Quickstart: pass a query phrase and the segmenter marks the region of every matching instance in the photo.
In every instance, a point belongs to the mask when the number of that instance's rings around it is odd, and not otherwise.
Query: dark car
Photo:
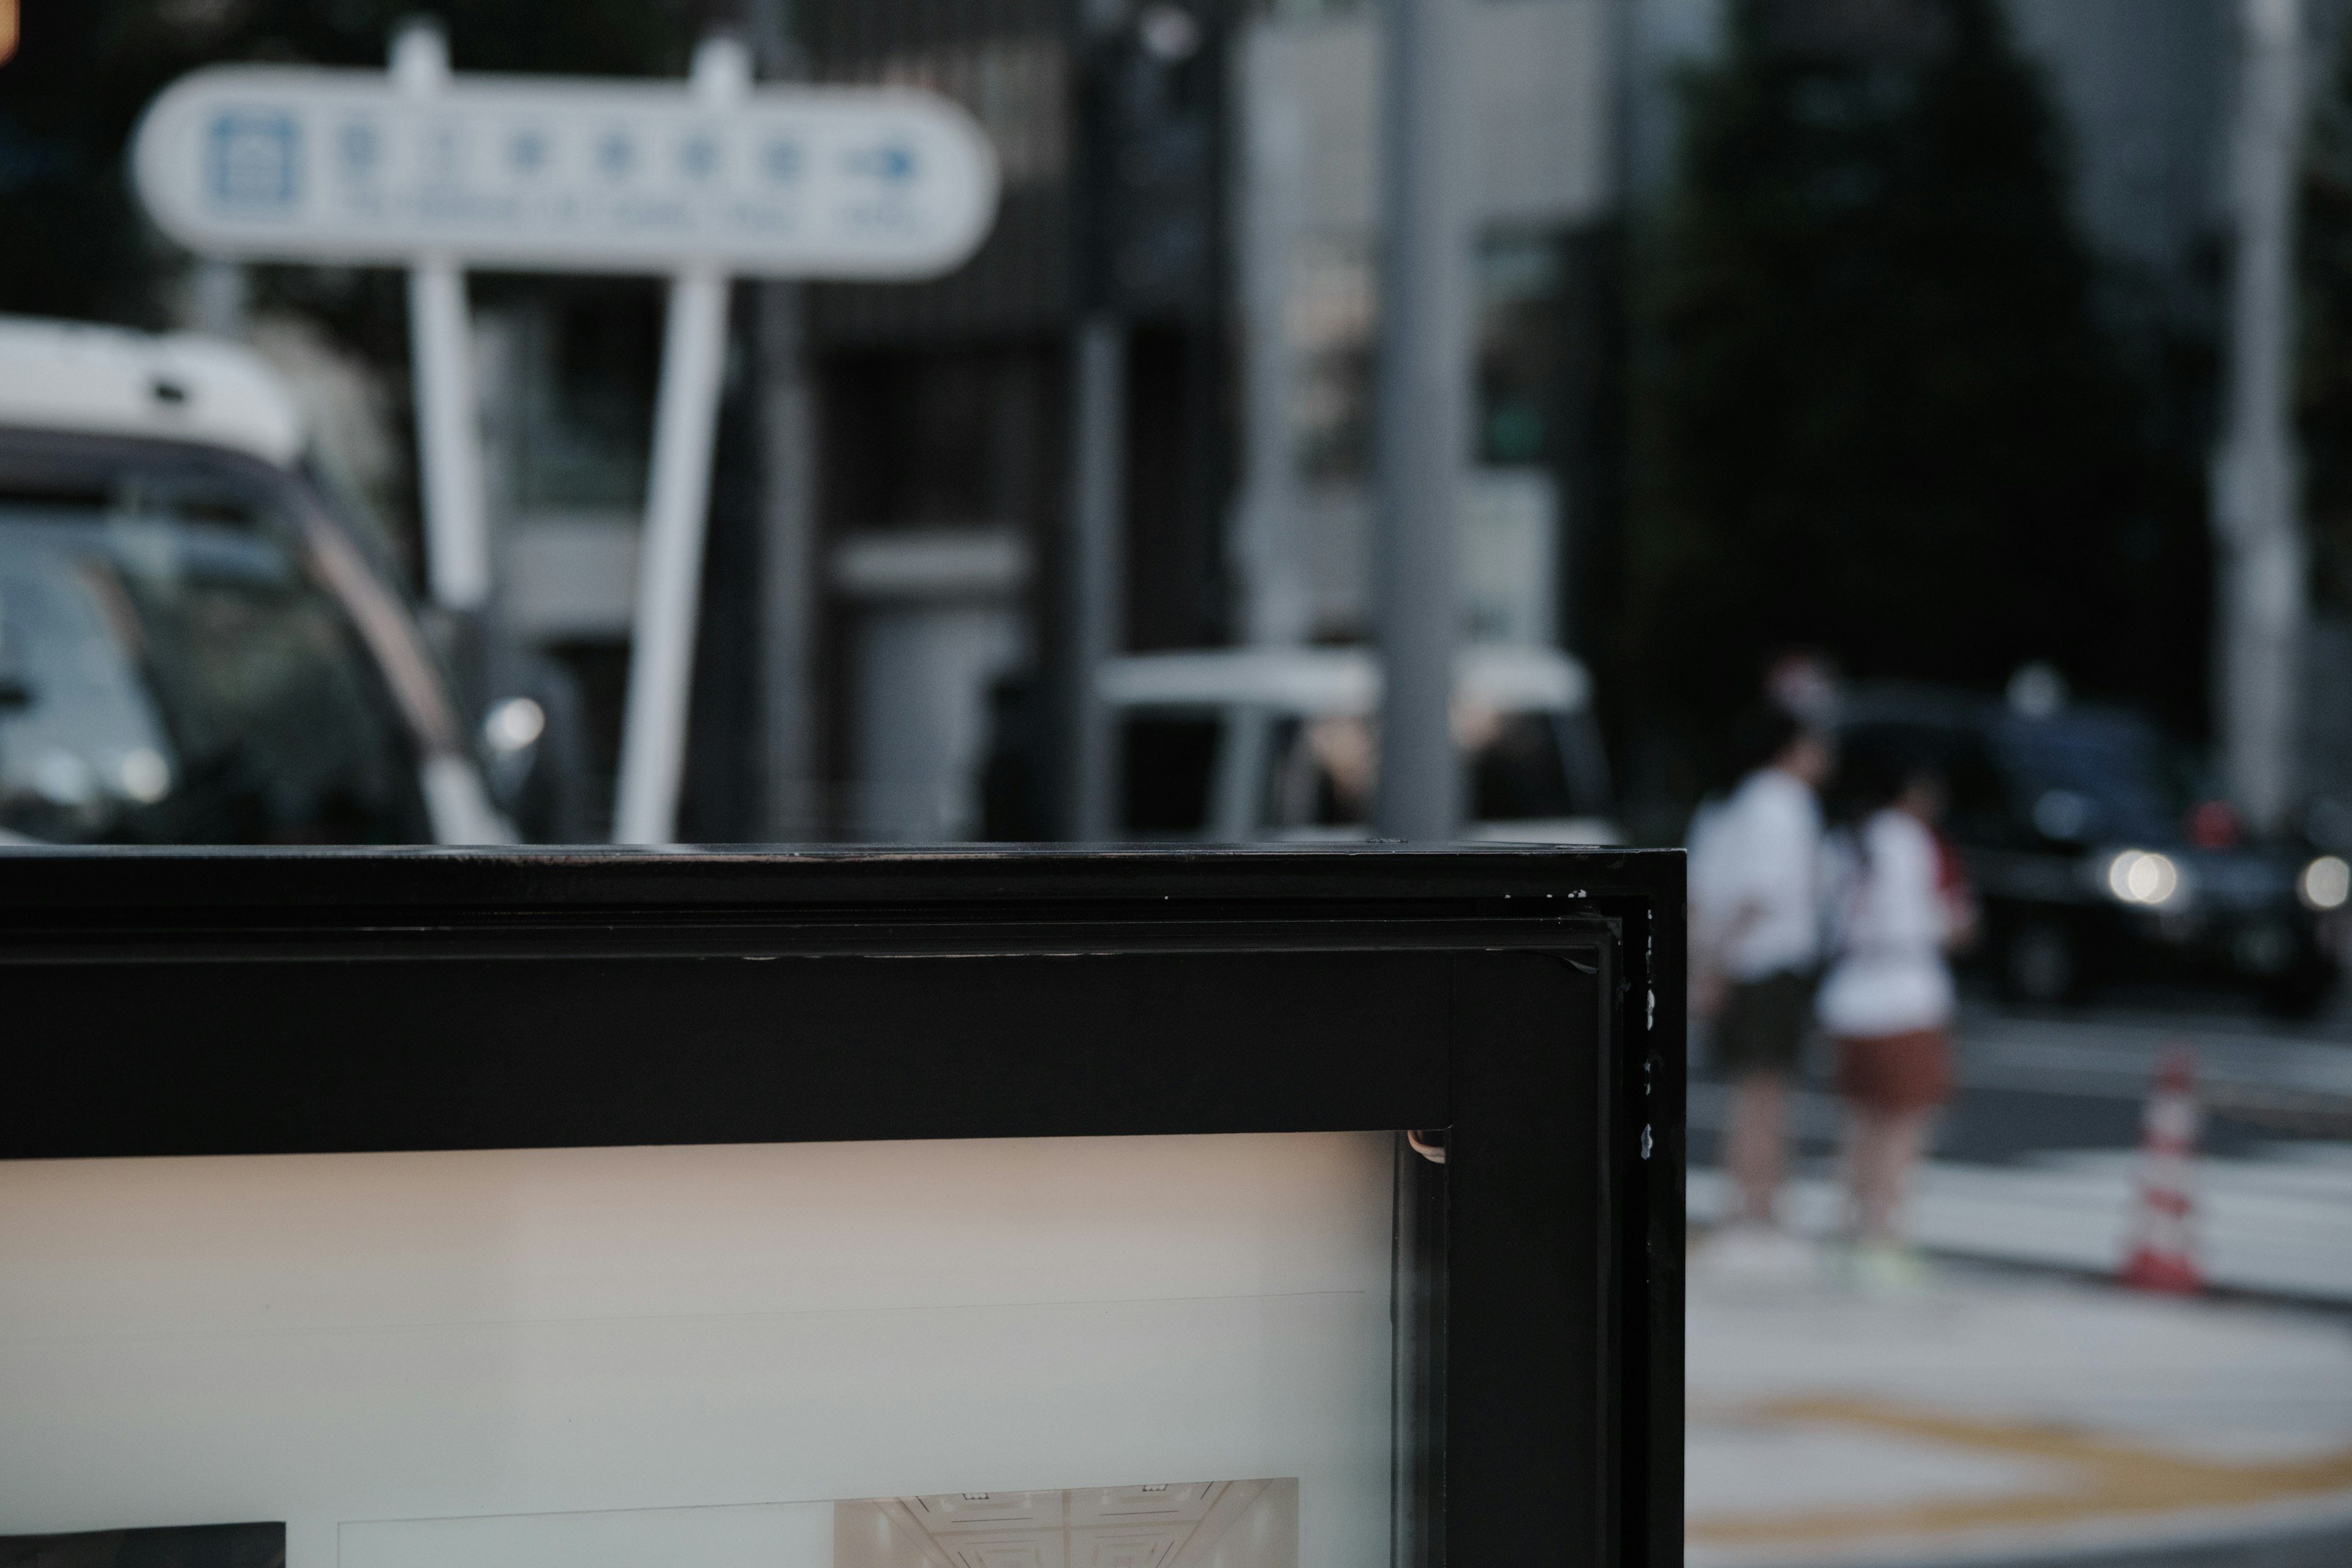
[[[2211,795],[2189,754],[2148,721],[2122,710],[2079,704],[2028,711],[1993,699],[1937,689],[1877,687],[1854,691],[1843,706],[1839,728],[1842,753],[1850,760],[1928,764],[1942,773],[1949,796],[1945,826],[1984,909],[1984,940],[1979,950],[2009,998],[2047,1004],[2079,1000],[2104,980],[2128,977],[2217,980],[2254,987],[2273,1009],[2296,1014],[2315,1009],[2335,980],[2344,900],[2342,862],[2295,846],[2249,841],[2228,805]]]

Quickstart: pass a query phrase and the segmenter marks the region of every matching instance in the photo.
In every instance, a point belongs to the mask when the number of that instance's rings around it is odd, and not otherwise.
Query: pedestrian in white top
[[[1974,915],[1953,858],[1933,829],[1944,799],[1940,779],[1930,770],[1860,757],[1852,769],[1865,814],[1851,834],[1840,834],[1827,859],[1833,953],[1816,1004],[1821,1022],[1836,1047],[1838,1087],[1849,1108],[1847,1162],[1854,1245],[1851,1257],[1855,1281],[1868,1287],[1902,1286],[1918,1278],[1918,1263],[1900,1240],[1897,1218],[1909,1175],[1923,1150],[1932,1118],[1952,1090],[1948,1030],[1957,1007],[1948,953],[1972,932]]]
[[[1832,757],[1825,741],[1784,710],[1772,707],[1747,715],[1735,733],[1751,768],[1729,800],[1694,823],[1689,872],[1696,1001],[1699,1013],[1714,1020],[1713,1063],[1733,1086],[1724,1155],[1738,1194],[1730,1246],[1756,1250],[1739,1231],[1770,1231],[1786,1164],[1784,1123],[1787,1084],[1800,1059],[1819,953],[1817,881],[1822,821],[1815,792],[1829,773]]]

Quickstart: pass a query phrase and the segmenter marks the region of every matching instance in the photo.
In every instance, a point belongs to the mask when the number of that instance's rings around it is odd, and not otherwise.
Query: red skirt
[[[1837,1086],[1840,1094],[1859,1107],[1885,1114],[1898,1114],[1938,1106],[1950,1100],[1952,1089],[1948,1034],[1942,1028],[1927,1028],[1886,1036],[1836,1038]]]

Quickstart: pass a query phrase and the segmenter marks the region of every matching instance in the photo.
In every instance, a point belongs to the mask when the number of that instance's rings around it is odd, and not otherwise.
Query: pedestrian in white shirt
[[[1975,918],[1953,858],[1934,830],[1944,795],[1940,780],[1929,770],[1861,761],[1857,797],[1866,814],[1828,855],[1832,952],[1816,1007],[1837,1053],[1837,1085],[1849,1110],[1846,1160],[1852,1209],[1853,1279],[1866,1288],[1903,1287],[1919,1278],[1919,1264],[1902,1241],[1897,1219],[1911,1172],[1922,1152],[1934,1115],[1951,1092],[1949,1027],[1957,1007],[1948,952],[1969,938]]]
[[[1808,1024],[1819,948],[1819,911],[1816,889],[1822,828],[1816,791],[1831,771],[1832,754],[1826,741],[1781,709],[1769,708],[1745,716],[1735,734],[1751,767],[1731,798],[1693,825],[1690,868],[1693,963],[1698,1012],[1714,1020],[1713,1064],[1733,1087],[1724,1154],[1738,1194],[1734,1226],[1717,1249],[1764,1256],[1777,1222],[1775,1205],[1785,1170],[1785,1104],[1788,1081],[1798,1065]]]

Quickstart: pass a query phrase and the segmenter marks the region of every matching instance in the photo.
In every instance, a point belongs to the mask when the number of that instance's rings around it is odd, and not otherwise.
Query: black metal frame
[[[1446,1130],[1444,1168],[1410,1162],[1399,1235],[1442,1246],[1445,1352],[1421,1410],[1444,1468],[1399,1482],[1428,1500],[1433,1528],[1416,1565],[1562,1562],[1668,1567],[1681,1559],[1683,868],[1678,851],[1421,850],[1315,852],[265,852],[0,853],[0,985],[10,999],[0,1158],[1168,1132]]]

